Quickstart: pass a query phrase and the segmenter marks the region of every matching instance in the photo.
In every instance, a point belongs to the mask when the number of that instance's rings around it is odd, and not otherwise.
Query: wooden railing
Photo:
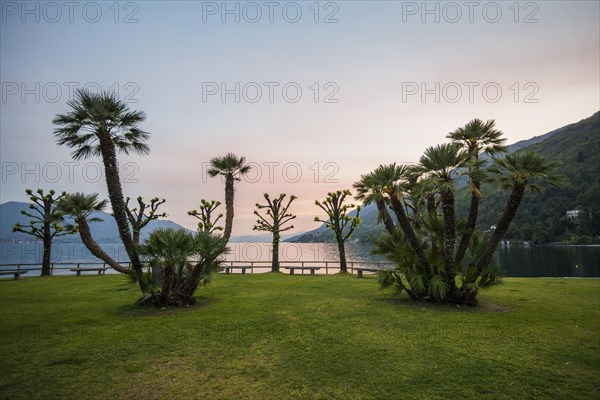
[[[313,267],[324,267],[325,274],[335,273],[340,271],[340,261],[328,261],[296,260],[294,261],[280,261],[280,269],[286,266]],[[226,260],[221,263],[225,266],[250,266],[250,273],[255,273],[255,268],[258,272],[269,272],[271,269],[271,261]],[[76,268],[97,267],[109,267],[106,263],[102,262],[51,262],[51,275],[54,271],[69,270]],[[379,269],[388,268],[393,264],[386,262],[354,261],[347,261],[347,265],[349,273],[354,273],[356,268],[375,268]],[[41,271],[42,267],[42,263],[6,263],[0,265],[0,270],[35,271]],[[130,265],[130,262],[118,262],[122,265]]]

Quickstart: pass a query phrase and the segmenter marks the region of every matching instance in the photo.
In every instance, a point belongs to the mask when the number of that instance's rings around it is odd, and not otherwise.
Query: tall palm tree
[[[103,220],[97,217],[89,218],[92,213],[96,211],[103,211],[107,204],[106,200],[98,201],[98,194],[88,194],[79,193],[68,194],[59,200],[57,208],[66,215],[72,216],[76,222],[81,239],[84,244],[91,254],[100,259],[119,272],[128,274],[132,273],[129,269],[122,266],[109,256],[93,238],[90,231],[89,222],[99,222]]]
[[[219,175],[225,177],[225,202],[226,210],[225,227],[223,237],[228,241],[231,235],[234,215],[234,193],[235,195],[234,184],[235,181],[240,181],[242,176],[246,174],[251,170],[251,166],[247,164],[244,156],[239,157],[232,153],[228,153],[224,156],[212,158],[210,161],[211,166],[208,170],[209,177],[215,177]]]
[[[428,186],[440,194],[441,204],[444,223],[444,239],[442,252],[446,273],[450,275],[454,272],[454,252],[456,237],[455,202],[454,195],[454,181],[458,176],[460,167],[463,167],[469,156],[468,152],[462,150],[459,145],[448,143],[427,148],[420,160],[420,166],[425,178],[424,185]]]
[[[53,123],[58,126],[54,131],[57,143],[75,149],[72,153],[72,157],[76,160],[83,159],[93,156],[102,156],[108,192],[113,214],[118,226],[119,233],[130,259],[133,268],[136,272],[141,273],[142,265],[128,225],[127,211],[120,180],[117,161],[117,151],[127,155],[133,153],[144,155],[148,154],[150,150],[145,142],[149,137],[149,133],[145,132],[139,128],[139,124],[145,120],[145,114],[141,111],[131,111],[127,105],[116,97],[113,93],[107,92],[96,94],[82,89],[78,89],[73,100],[66,102],[73,109],[65,114],[59,114],[54,118]]]
[[[378,222],[382,221],[387,231],[393,235],[396,229],[393,221],[388,211],[388,201],[385,195],[385,188],[390,182],[394,182],[397,178],[395,176],[396,166],[394,164],[386,166],[382,165],[372,172],[361,176],[359,181],[355,182],[353,186],[357,191],[356,200],[361,200],[365,206],[375,202],[378,210]]]
[[[461,145],[470,155],[469,160],[471,196],[469,212],[464,232],[455,256],[455,262],[460,263],[464,257],[469,246],[477,221],[481,191],[480,193],[481,179],[477,175],[480,169],[479,155],[483,153],[494,156],[507,151],[507,147],[503,145],[506,139],[502,138],[503,133],[495,127],[495,120],[489,120],[485,122],[479,119],[473,119],[463,127],[457,129],[446,136],[456,144]]]
[[[497,176],[502,188],[511,190],[505,209],[497,224],[494,231],[486,245],[485,249],[477,262],[477,268],[480,274],[490,261],[499,243],[504,236],[522,201],[526,188],[538,192],[542,190],[544,184],[558,186],[564,177],[554,174],[554,170],[560,165],[559,161],[549,162],[542,156],[533,152],[527,151],[508,155],[502,159],[495,159],[495,165],[488,170]]]

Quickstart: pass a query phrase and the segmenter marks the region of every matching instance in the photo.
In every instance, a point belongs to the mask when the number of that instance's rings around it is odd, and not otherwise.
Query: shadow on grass
[[[134,304],[124,304],[116,309],[116,314],[132,317],[152,317],[171,316],[179,313],[186,312],[196,311],[215,303],[216,303],[220,300],[214,298],[203,296],[196,296],[197,303],[191,306],[162,308],[147,306],[138,306]]]
[[[477,306],[473,307],[442,303],[436,303],[411,300],[407,295],[402,295],[399,297],[382,297],[375,300],[378,302],[386,303],[392,305],[392,306],[409,309],[417,309],[430,310],[440,312],[453,312],[470,313],[493,312],[511,312],[515,311],[515,308],[510,306],[494,303],[486,300],[480,300]]]

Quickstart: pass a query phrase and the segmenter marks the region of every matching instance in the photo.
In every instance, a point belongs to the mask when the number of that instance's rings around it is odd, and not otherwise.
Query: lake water
[[[504,276],[517,277],[600,277],[600,246],[512,246],[500,248],[497,253],[497,263],[504,272]],[[280,249],[280,259],[282,263],[304,261],[308,265],[317,262],[329,262],[330,273],[335,272],[338,258],[337,245],[326,243],[282,243]],[[255,263],[255,272],[268,271],[271,254],[271,243],[230,243],[230,252],[227,257],[228,262],[236,260]],[[0,264],[12,264],[41,263],[42,255],[42,244],[35,242],[25,243],[0,243]],[[99,262],[81,243],[56,243],[53,247],[52,261],[60,263]],[[346,249],[348,261],[356,262],[363,265],[374,262],[386,262],[382,257],[369,254],[371,249],[369,245],[348,244]],[[127,261],[127,255],[121,244],[102,244],[105,251],[115,259],[121,261]],[[57,265],[65,270],[55,270],[55,274],[71,274],[72,265]],[[20,268],[40,268],[36,266],[23,266]],[[10,270],[15,266],[1,268]],[[110,269],[107,273],[114,272]]]

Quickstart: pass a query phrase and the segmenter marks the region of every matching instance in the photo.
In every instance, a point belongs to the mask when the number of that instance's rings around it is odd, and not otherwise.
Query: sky
[[[118,156],[125,195],[166,198],[163,208],[171,220],[193,229],[197,221],[186,212],[198,207],[201,198],[224,201],[224,182],[206,175],[209,159],[230,152],[246,157],[253,170],[236,185],[234,235],[253,234],[255,203],[263,201],[262,193],[298,195],[290,210],[298,215],[293,232],[301,232],[319,227],[313,218],[321,213],[313,202],[332,191],[344,189],[382,163],[416,162],[426,147],[447,141],[445,135],[474,118],[494,119],[509,144],[536,136],[588,117],[600,109],[600,1],[403,2],[391,1],[203,2],[199,1],[69,2],[1,2],[0,79],[2,87],[0,111],[1,202],[28,200],[24,189],[37,188],[96,193],[107,199],[100,158],[72,161],[70,150],[55,143],[52,117],[67,110],[75,88],[114,91],[131,109],[144,111],[148,117],[141,127],[150,133],[150,156]]]

